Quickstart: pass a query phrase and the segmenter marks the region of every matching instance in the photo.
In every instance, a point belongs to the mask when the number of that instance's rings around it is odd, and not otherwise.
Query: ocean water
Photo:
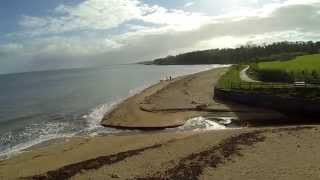
[[[105,113],[111,110],[113,107],[126,98],[135,94],[147,87],[158,82],[168,76],[174,77],[202,71],[221,66],[217,65],[177,66],[155,66],[135,65],[131,65],[117,65],[94,68],[22,73],[16,74],[0,75],[0,155],[6,155],[18,152],[33,145],[56,138],[78,136],[93,136],[102,133],[119,133],[122,131],[114,129],[101,127],[99,123]]]

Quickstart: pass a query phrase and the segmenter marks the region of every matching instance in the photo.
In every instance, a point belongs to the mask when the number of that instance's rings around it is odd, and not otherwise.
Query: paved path
[[[254,82],[252,83],[256,82],[260,82],[261,81],[257,81],[252,79],[247,75],[247,70],[251,67],[249,66],[248,66],[240,72],[240,78],[242,81],[249,82]]]

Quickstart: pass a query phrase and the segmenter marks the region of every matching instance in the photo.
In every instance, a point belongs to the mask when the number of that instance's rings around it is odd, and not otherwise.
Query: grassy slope
[[[304,70],[305,71],[319,71],[320,69],[320,54],[316,54],[314,55],[310,55],[302,56],[298,57],[293,60],[287,61],[278,61],[259,63],[258,66],[261,69],[270,69],[281,70],[291,72],[299,72]]]
[[[318,82],[320,78],[320,54],[311,55],[301,56],[289,61],[280,61],[268,62],[260,63],[252,67],[254,73],[259,79],[263,81],[276,82],[292,82],[297,81]]]
[[[320,99],[320,92],[319,88],[315,87],[314,88],[310,87],[306,88],[296,88],[290,84],[282,83],[271,83],[273,84],[265,83],[244,83],[240,78],[239,74],[242,69],[246,67],[247,66],[241,65],[236,65],[232,67],[231,67],[229,71],[219,80],[218,87],[219,88],[227,90],[234,90],[248,92],[248,93],[253,92],[262,92],[279,96],[286,98],[300,98],[308,100],[315,100],[319,101]],[[296,70],[301,70],[297,68],[302,66],[297,66]],[[299,61],[297,62],[293,62],[295,63],[299,63]],[[312,65],[308,66],[312,68]],[[302,58],[298,58],[298,60],[300,59]],[[310,58],[313,59],[315,58]],[[276,61],[275,64],[277,63]]]

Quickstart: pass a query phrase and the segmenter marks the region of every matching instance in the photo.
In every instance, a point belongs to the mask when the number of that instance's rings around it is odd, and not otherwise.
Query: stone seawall
[[[261,92],[250,92],[231,90],[227,90],[216,88],[214,90],[214,98],[220,100],[230,101],[248,105],[255,106],[272,109],[282,112],[296,115],[300,115],[312,117],[317,117],[320,112],[320,102],[304,100],[303,99],[287,98],[277,96]]]

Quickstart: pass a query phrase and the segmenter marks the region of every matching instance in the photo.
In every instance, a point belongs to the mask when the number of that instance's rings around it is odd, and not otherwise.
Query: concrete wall
[[[248,92],[242,91],[226,90],[215,88],[214,91],[214,98],[221,100],[231,101],[236,102],[243,104],[262,107],[277,110],[286,113],[294,114],[299,115],[305,115],[314,117],[320,114],[320,102],[306,101],[308,100],[289,98],[285,98],[268,94],[262,92],[256,93],[258,92]]]

